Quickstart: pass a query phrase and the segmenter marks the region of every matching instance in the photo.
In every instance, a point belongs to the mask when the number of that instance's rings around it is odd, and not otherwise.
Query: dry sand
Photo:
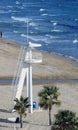
[[[42,63],[37,65],[33,65],[33,78],[36,79],[78,79],[78,64],[71,60],[65,58],[61,56],[59,56],[52,54],[42,53],[43,61]],[[0,79],[3,78],[13,77],[14,72],[16,67],[18,57],[20,50],[20,46],[19,46],[16,44],[14,42],[1,39],[0,42]],[[53,107],[52,114],[53,122],[54,120],[54,114],[60,109],[68,109],[73,111],[76,112],[76,113],[78,117],[78,83],[54,83],[59,89],[61,94],[59,98],[61,99],[62,103],[60,107]],[[14,124],[7,121],[7,118],[12,117],[16,117],[19,116],[15,113],[11,113],[12,105],[13,101],[12,100],[12,92],[11,85],[0,85],[0,130],[13,130],[14,128]],[[50,130],[50,128],[48,125],[48,111],[42,110],[36,110],[38,111],[34,111],[33,114],[28,114],[26,118],[24,118],[24,126],[22,130]],[[33,100],[37,101],[38,104],[38,93],[42,88],[44,86],[40,85],[33,85]],[[26,93],[26,88],[25,86],[22,94],[25,95]],[[18,124],[16,125],[17,129],[15,130],[19,130],[20,129],[20,125]]]
[[[52,112],[52,118],[54,122],[54,114],[60,109],[65,109],[72,110],[74,113],[75,111],[78,117],[78,83],[55,83],[56,86],[59,87],[59,90],[61,94],[59,97],[59,99],[60,99],[62,103],[60,107],[53,107]],[[13,130],[14,124],[9,122],[7,119],[7,118],[12,117],[16,117],[18,116],[17,113],[11,113],[12,105],[13,101],[11,100],[12,98],[12,93],[11,86],[9,85],[0,85],[0,130]],[[35,110],[32,114],[28,113],[27,117],[23,119],[24,121],[24,126],[22,130],[50,130],[50,128],[48,124],[48,111],[46,110]],[[33,100],[35,100],[38,104],[39,99],[38,98],[38,92],[44,87],[41,85],[33,85]],[[25,96],[26,92],[24,91],[26,91],[26,87],[25,86],[22,94]],[[20,126],[19,124],[15,124],[17,128],[17,130],[20,130]]]
[[[58,56],[53,54],[43,53],[42,54],[42,61],[43,59],[42,63],[38,64],[33,64],[33,79],[78,79],[78,63],[76,63],[73,61],[69,59],[65,58],[62,56]],[[5,78],[9,77],[13,77],[14,73],[16,70],[16,69],[18,58],[20,52],[20,48],[21,48],[19,45],[14,43],[14,42],[1,39],[0,42],[0,78],[5,77]]]

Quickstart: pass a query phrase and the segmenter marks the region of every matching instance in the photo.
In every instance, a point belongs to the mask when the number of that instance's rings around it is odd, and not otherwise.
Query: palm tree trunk
[[[23,128],[23,124],[22,115],[20,115],[20,127]]]
[[[49,125],[52,125],[51,116],[51,109],[49,107]]]

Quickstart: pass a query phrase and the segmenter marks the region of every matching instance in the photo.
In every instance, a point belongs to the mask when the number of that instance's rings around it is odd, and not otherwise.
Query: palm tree
[[[44,88],[41,92],[40,91],[38,95],[40,98],[39,104],[40,106],[41,107],[45,109],[48,109],[49,111],[49,125],[52,125],[51,116],[51,112],[53,104],[54,105],[60,105],[61,103],[59,99],[58,101],[58,97],[60,94],[57,87],[55,86],[44,86]]]
[[[23,122],[22,117],[27,115],[27,108],[30,106],[29,103],[28,97],[25,98],[21,96],[19,101],[17,98],[14,100],[16,103],[14,108],[20,116],[20,126],[22,129],[23,125]]]
[[[62,110],[58,112],[59,113],[55,115],[55,121],[52,127],[52,130],[78,130],[78,118],[76,117],[76,113],[73,112],[68,110]]]

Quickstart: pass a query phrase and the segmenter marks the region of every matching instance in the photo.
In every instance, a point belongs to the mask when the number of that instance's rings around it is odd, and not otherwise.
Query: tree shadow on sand
[[[0,126],[1,130],[3,128],[9,128],[11,129],[15,126],[13,125],[14,123],[9,121],[6,119],[4,119],[0,118]],[[13,124],[11,126],[7,123]]]
[[[5,119],[0,118],[0,123],[12,123],[13,125],[14,122],[8,120],[7,118]]]
[[[9,120],[5,119],[0,118],[0,122],[7,123],[9,122],[7,121]]]
[[[12,113],[8,110],[4,109],[0,109],[0,112],[8,113]]]

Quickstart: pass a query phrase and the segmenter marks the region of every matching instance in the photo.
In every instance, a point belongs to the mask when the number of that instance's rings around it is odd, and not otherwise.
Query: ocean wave
[[[53,29],[55,30],[51,30],[51,32],[64,32],[61,30]]]
[[[45,34],[45,36],[50,37],[50,35],[49,34]]]
[[[59,37],[56,36],[54,36],[47,34],[45,34],[45,36],[51,39],[55,39]]]
[[[45,13],[43,14],[40,15],[42,16],[47,16],[49,14]]]
[[[34,34],[34,32],[32,31],[30,31],[30,34]]]
[[[65,55],[61,53],[51,52],[54,54],[58,54],[56,55],[62,56],[66,58],[71,59],[73,61],[78,62],[78,59],[74,57],[69,55],[70,56],[66,55]]]
[[[74,42],[72,43],[78,43],[78,40],[76,39],[72,41]]]
[[[20,32],[14,30],[13,32],[17,34]]]
[[[76,21],[78,21],[78,19],[73,19]]]
[[[28,36],[25,34],[21,34],[22,37],[27,38],[31,41],[31,40],[35,42],[40,42],[41,41],[42,42],[49,43],[49,41],[50,39],[45,38],[47,37],[39,36]]]
[[[21,36],[27,38],[27,35],[23,34],[21,34]]]
[[[11,16],[12,19],[18,21],[23,22],[27,22],[25,23],[30,22],[31,19],[22,17],[19,17]]]
[[[12,16],[13,15],[18,12],[20,11],[14,10],[12,12]]]
[[[64,56],[76,62],[78,62],[78,59],[77,59],[72,56],[68,56],[66,55]]]
[[[41,8],[40,10],[41,12],[45,10],[46,9]]]
[[[56,26],[57,24],[57,22],[54,22],[53,25]]]
[[[29,26],[34,26],[32,27],[36,26],[36,23],[32,22],[31,22],[30,21]]]
[[[53,20],[50,21],[54,27],[55,26],[58,24],[58,21]]]
[[[12,10],[6,11],[0,10],[0,14],[7,14],[12,12]]]
[[[19,4],[21,3],[18,1],[16,1],[17,6]]]

